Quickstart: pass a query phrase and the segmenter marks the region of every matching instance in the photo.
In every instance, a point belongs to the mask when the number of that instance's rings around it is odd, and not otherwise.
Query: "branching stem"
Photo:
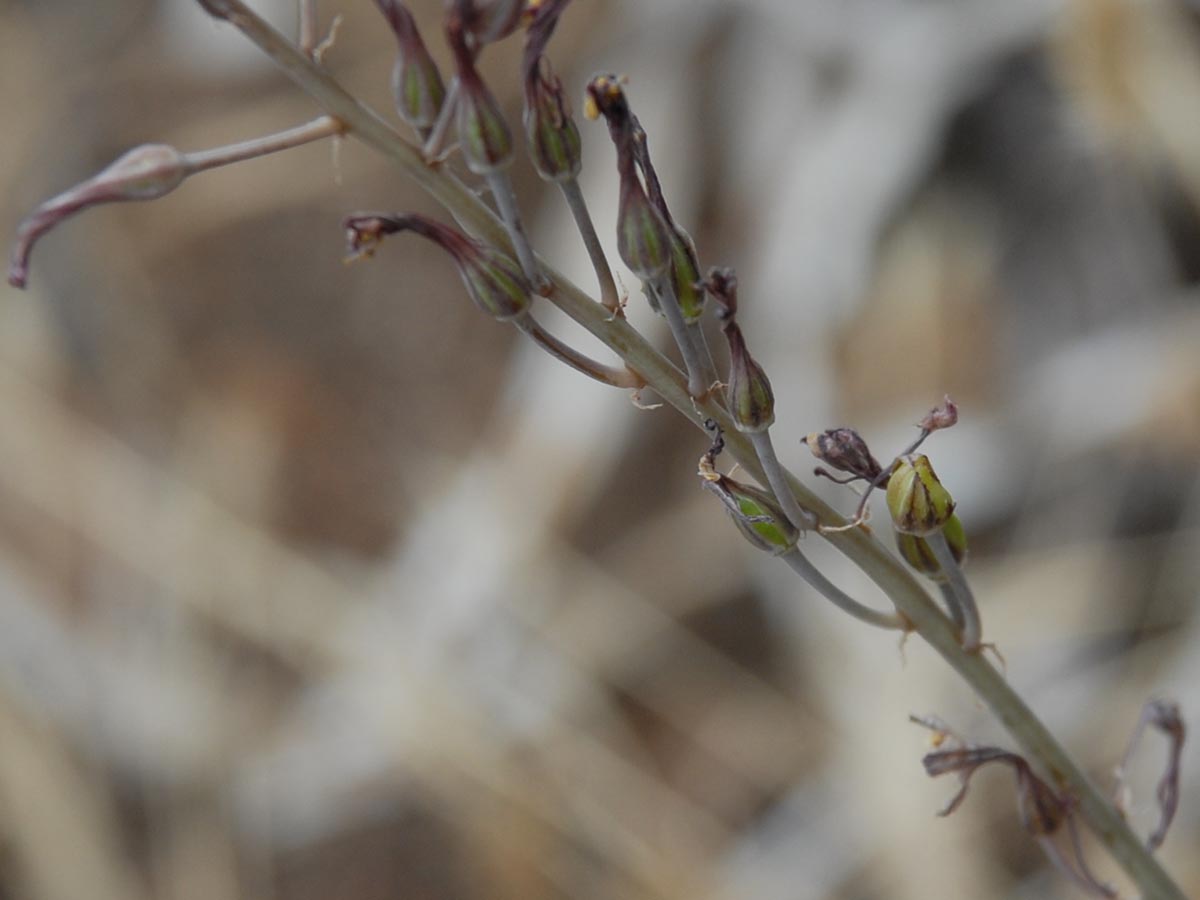
[[[916,579],[888,550],[862,528],[825,536],[875,581],[920,635],[977,693],[1026,753],[1077,803],[1078,814],[1146,896],[1161,900],[1186,900],[1183,893],[1113,806],[984,655],[965,651],[956,629]],[[197,0],[203,7],[236,26],[329,113],[345,123],[350,133],[392,160],[478,237],[502,247],[510,246],[504,227],[468,188],[450,174],[429,167],[419,148],[413,147],[375,113],[365,107],[328,74],[238,0]],[[624,320],[613,316],[598,303],[549,267],[542,268],[557,287],[550,300],[622,357],[660,397],[701,430],[709,417],[725,432],[727,450],[754,478],[766,478],[749,439],[737,432],[725,410],[711,398],[700,402],[689,395],[683,374]],[[844,519],[790,474],[787,478],[799,501],[828,525],[844,524]]]
[[[263,137],[217,148],[184,154],[184,158],[190,174],[270,154],[343,133],[346,129],[339,120],[327,114],[300,126]]]
[[[601,383],[620,388],[636,390],[645,386],[645,381],[628,368],[611,367],[594,360],[571,347],[548,332],[533,318],[532,314],[527,314],[514,320],[515,325],[552,356],[574,369]]]
[[[594,269],[599,285],[601,303],[615,318],[624,316],[614,278],[606,256],[601,245],[583,194],[577,179],[571,178],[558,183],[560,189],[567,203],[584,243],[585,247]]]
[[[489,188],[495,199],[501,218],[505,225],[524,275],[536,292],[543,295],[549,292],[550,286],[548,280],[541,274],[524,227],[510,178],[505,171],[495,170],[484,176]]]
[[[972,591],[959,564],[955,559],[943,532],[939,531],[924,537],[947,580],[943,595],[950,608],[952,619],[962,628],[963,648],[968,653],[979,651],[982,641],[980,616]]]
[[[669,277],[662,277],[652,287],[658,297],[659,306],[667,321],[676,344],[683,358],[688,376],[688,392],[695,399],[704,400],[717,380],[714,367],[706,345],[701,348],[698,344],[703,341],[702,333],[697,341],[698,325],[692,329],[685,321]]]
[[[911,630],[911,626],[905,618],[897,612],[885,613],[870,608],[856,601],[828,580],[798,548],[793,547],[779,556],[795,572],[811,586],[838,607],[853,617],[868,624],[885,629],[906,631]]]
[[[790,522],[800,530],[814,530],[818,523],[815,515],[800,506],[788,481],[786,473],[778,459],[768,429],[748,435],[767,479],[768,484]]]

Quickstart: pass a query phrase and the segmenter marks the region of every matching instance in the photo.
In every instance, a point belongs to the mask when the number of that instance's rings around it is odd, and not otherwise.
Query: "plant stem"
[[[792,525],[801,530],[811,530],[816,526],[817,520],[814,514],[805,510],[799,505],[788,481],[785,471],[778,459],[768,429],[760,432],[750,434],[750,439],[766,477],[768,484]]]
[[[601,303],[615,318],[624,316],[611,268],[601,245],[583,194],[576,177],[559,182],[560,189],[568,205],[595,271],[599,286]]]
[[[572,368],[600,382],[614,387],[635,390],[645,386],[645,382],[635,373],[625,367],[617,368],[604,365],[577,351],[548,332],[533,318],[532,314],[528,313],[514,320],[514,324],[550,354]]]
[[[961,631],[964,627],[965,621],[962,609],[952,589],[947,581],[940,581],[938,584],[939,589],[942,594],[945,605],[956,627]]]
[[[218,148],[184,154],[184,158],[191,174],[292,148],[345,132],[345,126],[336,118],[326,114],[303,125],[274,134]]]
[[[697,346],[694,332],[684,321],[678,301],[668,276],[660,279],[650,288],[655,291],[659,301],[659,306],[667,321],[676,344],[683,358],[688,376],[688,393],[698,401],[706,398],[717,379],[709,357],[707,370],[704,361],[704,357]]]
[[[437,158],[442,151],[449,128],[455,114],[460,86],[459,79],[455,75],[448,86],[437,118],[428,133],[422,136],[423,143],[421,153],[425,161],[430,163]]]
[[[939,531],[924,537],[947,580],[943,594],[949,606],[952,616],[962,629],[963,649],[969,653],[978,651],[981,645],[981,622],[973,593],[958,563],[955,559],[943,532]]]
[[[506,171],[496,170],[486,174],[485,179],[498,207],[501,219],[504,223],[526,279],[538,294],[546,294],[550,287],[549,282],[540,272],[523,225],[512,184]]]
[[[965,652],[952,623],[911,574],[881,543],[861,528],[824,536],[879,585],[917,632],[965,680],[992,711],[1029,757],[1037,760],[1056,785],[1077,801],[1079,813],[1114,859],[1148,897],[1157,900],[1186,900],[1185,896],[1121,816],[996,669],[981,654]],[[392,160],[477,236],[505,248],[509,243],[503,226],[458,178],[428,166],[420,150],[407,142],[375,113],[365,107],[329,75],[238,0],[196,0],[238,28],[329,113],[343,122],[350,133]],[[542,269],[556,286],[550,300],[618,354],[657,394],[701,430],[710,417],[725,431],[727,451],[754,477],[765,477],[749,439],[737,432],[728,415],[714,400],[696,400],[689,394],[683,374],[623,319],[617,318],[549,266]],[[826,524],[844,524],[846,520],[791,475],[787,476],[798,500]]]
[[[908,631],[910,627],[906,618],[896,612],[887,613],[874,610],[862,604],[850,597],[829,581],[796,546],[779,556],[795,572],[811,586],[838,607],[855,618],[868,624],[885,629]]]
[[[317,44],[317,15],[316,0],[298,0],[297,6],[298,22],[298,35],[297,42],[300,50],[310,57],[314,55]]]

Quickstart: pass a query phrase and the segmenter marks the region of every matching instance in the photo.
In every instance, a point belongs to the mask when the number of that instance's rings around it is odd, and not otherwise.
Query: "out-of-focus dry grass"
[[[928,651],[843,619],[771,561],[744,547],[691,473],[704,441],[665,411],[645,411],[547,360],[469,307],[448,264],[416,241],[394,240],[368,266],[342,266],[338,219],[353,208],[431,208],[398,174],[350,141],[210,173],[154,205],[101,208],[61,228],[39,247],[28,293],[5,290],[0,308],[0,898],[551,898],[556,897],[890,898],[1072,896],[1020,831],[1007,775],[980,777],[963,809],[945,821],[932,815],[954,788],[921,775],[925,736],[905,723],[908,712],[937,712],[978,741],[1004,741],[998,727]],[[1200,479],[1200,19],[1181,2],[1119,0],[920,2],[578,2],[565,19],[552,54],[575,96],[593,70],[624,71],[678,217],[695,235],[703,261],[739,267],[747,337],[775,383],[786,461],[809,468],[797,440],[809,430],[854,423],[885,457],[944,391],[960,401],[963,423],[928,446],[974,540],[970,572],[1011,679],[1097,778],[1107,779],[1148,695],[1176,697],[1193,723],[1200,706]],[[10,232],[26,209],[143,140],[199,149],[303,122],[312,105],[187,0],[109,0],[105,4],[15,3],[0,8],[0,218]],[[370,3],[320,4],[346,16],[329,67],[377,108],[385,110],[392,44]],[[521,163],[514,172],[539,248],[589,285],[588,268],[561,205]],[[1161,853],[1188,893],[1200,893],[1200,759],[1187,748],[1181,816]],[[610,148],[597,125],[585,128],[585,188],[606,239],[616,206]],[[1161,747],[1151,739],[1135,771],[1135,820],[1149,830]],[[517,118],[514,44],[488,51],[485,67]],[[865,579],[811,541],[839,583],[879,602]],[[289,2],[259,5],[288,27]],[[435,35],[434,2],[415,4]]]

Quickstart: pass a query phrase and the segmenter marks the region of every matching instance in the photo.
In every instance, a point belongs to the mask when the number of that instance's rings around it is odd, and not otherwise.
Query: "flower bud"
[[[844,427],[809,434],[804,440],[814,456],[837,470],[848,472],[871,483],[875,482],[882,473],[882,467],[870,452],[866,442],[854,429]]]
[[[747,540],[757,548],[773,555],[779,555],[794,547],[801,533],[787,518],[771,494],[758,488],[738,482],[714,470],[712,452],[701,458],[698,474],[705,488],[715,494],[723,503],[738,529]]]
[[[942,486],[927,457],[922,454],[897,460],[889,478],[887,490],[887,503],[896,531],[921,536],[932,534],[946,525],[954,513],[955,504],[949,492]]]
[[[543,179],[554,181],[568,180],[577,176],[581,167],[581,138],[577,127],[570,113],[569,105],[560,80],[553,72],[546,56],[539,56],[526,69],[524,122],[530,155],[536,170]]]
[[[467,43],[461,15],[452,12],[447,25],[447,33],[455,58],[460,88],[457,106],[457,124],[460,147],[467,166],[473,173],[485,175],[507,167],[513,161],[513,145],[511,133],[498,103],[481,79],[475,66],[474,53]]]
[[[660,214],[650,203],[633,170],[630,166],[627,173],[621,172],[621,185],[618,212],[618,252],[626,266],[643,281],[655,281],[665,273],[670,263],[670,249],[668,245],[667,227]]]
[[[752,433],[766,431],[774,421],[774,401],[772,388],[764,371],[749,354],[739,326],[730,320],[723,328],[728,342],[730,355],[730,372],[727,388],[729,410],[735,425],[739,431]]]
[[[24,287],[27,280],[29,259],[34,245],[41,236],[65,219],[91,206],[111,202],[153,200],[165,195],[180,185],[191,172],[186,158],[173,147],[160,144],[148,144],[130,150],[99,173],[42,204],[23,220],[19,227],[8,270],[8,282],[15,287]]]
[[[445,98],[445,89],[441,75],[418,31],[413,17],[401,0],[375,0],[390,24],[398,43],[398,53],[392,74],[392,88],[397,111],[401,119],[411,127],[418,130],[431,127],[435,123]]]
[[[942,570],[925,538],[910,534],[894,531],[897,547],[902,557],[916,570],[939,582],[946,580],[947,576]],[[957,563],[963,563],[967,554],[967,540],[961,521],[956,515],[951,515],[942,532]]]
[[[530,305],[531,288],[515,261],[489,246],[474,240],[456,230],[419,215],[360,214],[346,219],[345,223],[350,259],[371,257],[384,235],[407,231],[412,231],[438,244],[451,255],[470,297],[481,310],[500,321],[512,320],[524,314]]]

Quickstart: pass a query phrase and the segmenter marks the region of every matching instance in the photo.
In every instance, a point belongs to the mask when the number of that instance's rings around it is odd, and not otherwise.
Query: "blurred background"
[[[929,649],[850,621],[741,539],[693,474],[706,439],[667,409],[649,410],[560,366],[471,307],[450,264],[417,239],[392,238],[372,262],[345,267],[339,219],[352,209],[437,210],[388,163],[350,140],[205,173],[156,204],[103,207],[64,224],[37,248],[28,292],[4,288],[0,305],[0,898],[55,900],[394,898],[1077,898],[1019,826],[1011,774],[986,770],[952,818],[935,817],[957,785],[922,774],[930,736],[906,722],[909,713],[937,713],[974,741],[1011,746],[1000,727]],[[853,424],[886,460],[913,437],[913,424],[947,392],[960,404],[961,424],[926,444],[972,538],[969,573],[1011,681],[1097,780],[1107,786],[1146,698],[1172,697],[1195,726],[1200,688],[1200,11],[1179,0],[577,0],[550,50],[576,105],[591,73],[625,73],[676,217],[695,237],[703,263],[738,267],[746,337],[775,384],[783,461],[810,472],[806,432]],[[0,5],[0,221],[10,236],[26,211],[140,143],[160,140],[192,152],[309,120],[316,108],[231,29],[208,20],[191,0],[8,0]],[[388,116],[393,41],[373,3],[320,0],[322,28],[344,16],[326,64],[345,85]],[[512,171],[538,249],[588,289],[595,283],[563,204],[521,159]],[[1189,894],[1200,897],[1200,755],[1187,746],[1180,815],[1160,854]],[[611,253],[616,197],[612,149],[602,124],[583,122],[586,195]],[[1148,833],[1166,742],[1149,735],[1132,769],[1133,822]],[[517,37],[485,53],[484,72],[518,123]],[[873,605],[887,602],[862,575],[813,537],[805,546],[840,585]],[[445,61],[436,0],[413,3],[435,56]],[[633,291],[630,319],[663,342],[667,334]],[[251,4],[294,34],[292,0]],[[823,494],[849,512],[857,496],[825,482]],[[559,334],[590,348],[585,336],[544,312]],[[1092,846],[1094,868],[1132,890]]]

